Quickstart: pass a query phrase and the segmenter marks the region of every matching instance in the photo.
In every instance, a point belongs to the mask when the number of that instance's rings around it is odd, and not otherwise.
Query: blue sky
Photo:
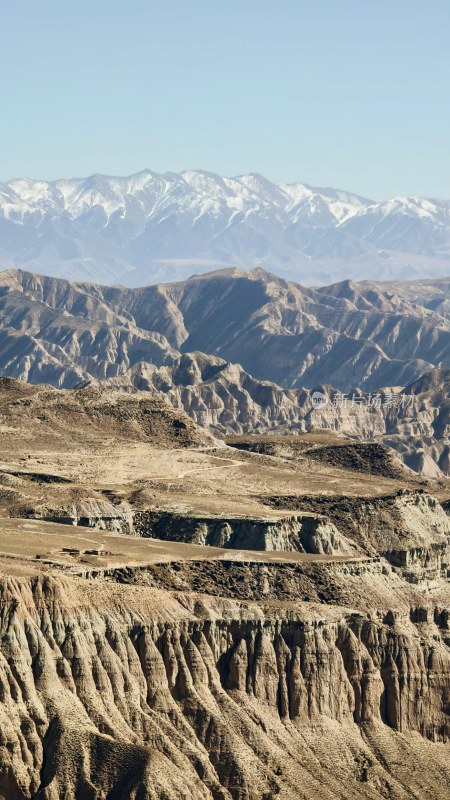
[[[126,175],[146,167],[159,172],[201,168],[229,175],[257,171],[278,182],[304,181],[313,184],[347,188],[376,199],[402,193],[450,198],[450,2],[443,0],[305,0],[230,0],[219,2],[212,0],[89,0],[0,0],[0,49],[3,68],[0,89],[0,181],[19,176],[46,178],[82,176],[97,172]]]

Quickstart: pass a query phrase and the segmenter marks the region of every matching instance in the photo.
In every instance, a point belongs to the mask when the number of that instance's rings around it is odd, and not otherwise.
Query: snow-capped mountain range
[[[226,265],[248,270],[258,266],[310,285],[328,283],[345,278],[380,280],[442,276],[450,273],[450,200],[397,197],[381,204],[352,193],[298,183],[277,186],[257,173],[230,178],[203,171],[159,174],[146,170],[128,177],[93,176],[83,179],[58,180],[49,182],[19,179],[0,184],[0,263],[3,268],[20,267],[57,277],[133,286],[179,279]]]

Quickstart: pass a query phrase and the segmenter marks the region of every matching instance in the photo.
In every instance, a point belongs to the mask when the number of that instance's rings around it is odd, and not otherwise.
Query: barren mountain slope
[[[397,389],[393,392],[389,387],[377,394],[359,392],[343,395],[328,386],[318,386],[327,403],[319,406],[314,404],[312,389],[283,389],[275,384],[255,380],[238,365],[233,365],[221,359],[197,353],[188,353],[176,358],[172,366],[159,367],[143,363],[136,365],[126,373],[109,381],[110,386],[127,391],[138,390],[166,398],[173,406],[184,410],[200,425],[222,435],[249,433],[294,433],[325,429],[358,439],[370,439],[394,449],[408,467],[420,473],[429,475],[450,474],[449,450],[450,442],[450,371],[435,369],[403,390]]]
[[[257,379],[273,381],[285,387],[308,386],[323,382],[345,390],[355,386],[370,389],[388,385],[405,385],[428,370],[433,365],[450,366],[450,333],[448,321],[433,312],[398,299],[393,295],[348,282],[316,291],[287,282],[256,269],[249,274],[227,271],[196,277],[184,283],[134,291],[118,299],[114,289],[107,290],[108,296],[127,308],[140,326],[149,328],[156,292],[162,295],[168,312],[173,316],[172,303],[182,316],[183,326],[158,328],[172,344],[187,352],[195,350],[220,356],[233,363],[239,363]]]
[[[378,288],[395,294],[400,298],[421,306],[436,312],[440,315],[448,318],[450,311],[450,281],[447,277],[442,279],[428,280],[392,281],[390,282],[377,284]]]
[[[71,387],[84,377],[101,379],[122,373],[139,361],[171,365],[175,350],[204,352],[239,364],[256,379],[273,381],[285,387],[313,386],[322,382],[347,391],[355,386],[369,390],[388,385],[406,385],[435,366],[450,367],[450,326],[447,318],[386,291],[349,282],[316,290],[289,283],[257,269],[248,274],[229,269],[176,284],[164,284],[135,290],[65,282],[12,270],[0,274],[0,304],[5,351],[1,369],[12,377],[49,380],[54,369],[53,384]]]
[[[71,387],[107,381],[113,387],[124,390],[145,390],[168,398],[175,407],[183,408],[196,422],[219,433],[330,428],[361,438],[374,438],[395,448],[410,467],[429,475],[448,474],[448,383],[445,370],[439,376],[442,386],[439,395],[412,386],[405,394],[418,391],[420,398],[404,408],[400,396],[401,409],[382,404],[370,408],[367,394],[363,406],[355,408],[350,396],[341,407],[313,408],[310,390],[296,386],[319,388],[333,400],[330,384],[347,392],[354,387],[369,389],[401,385],[432,368],[433,363],[449,364],[449,330],[446,316],[397,296],[389,289],[347,282],[315,291],[287,283],[260,271],[248,274],[227,271],[176,284],[132,290],[71,283],[11,270],[0,274],[1,345],[1,372],[32,382]],[[445,291],[445,281],[435,285],[440,299]],[[215,355],[185,351],[197,346]],[[288,389],[267,381],[267,377],[278,378]],[[254,378],[240,363],[264,379]],[[414,289],[404,284],[405,296]]]

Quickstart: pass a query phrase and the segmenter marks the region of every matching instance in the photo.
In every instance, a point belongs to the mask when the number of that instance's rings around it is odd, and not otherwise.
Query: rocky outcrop
[[[122,506],[118,507],[106,501],[100,501],[86,498],[82,500],[57,509],[46,508],[44,512],[35,510],[27,514],[26,509],[23,515],[31,518],[77,526],[97,529],[126,534],[134,533],[133,516],[131,510]]]
[[[377,393],[368,394],[358,390],[354,394],[344,395],[326,384],[315,386],[326,402],[314,404],[313,389],[283,389],[275,384],[256,380],[239,365],[199,353],[188,353],[177,358],[172,366],[158,367],[144,363],[137,364],[125,374],[110,381],[111,385],[126,391],[134,389],[166,397],[174,407],[182,409],[200,425],[222,435],[234,434],[301,433],[320,430],[328,430],[341,436],[373,441],[378,447],[394,451],[408,468],[432,478],[450,474],[450,371],[436,369],[403,390],[388,388]]]
[[[322,517],[303,515],[295,515],[277,518],[271,517],[261,518],[212,516],[180,513],[176,511],[149,510],[133,512],[133,529],[138,535],[165,540],[235,549],[270,551],[292,551],[330,555],[337,554],[347,555],[355,553],[357,548],[345,539],[331,522]]]
[[[413,582],[429,579],[441,575],[446,576],[450,561],[450,521],[440,503],[433,497],[420,490],[410,491],[400,490],[391,496],[360,497],[312,496],[271,497],[265,498],[265,502],[275,508],[296,509],[319,513],[328,518],[335,526],[364,551],[381,555],[394,566],[401,568],[404,576]]]
[[[301,561],[278,558],[269,560],[257,554],[252,561],[248,554],[238,553],[234,559],[231,553],[228,558],[222,554],[218,559],[200,558],[182,561],[170,560],[148,565],[105,568],[79,567],[77,573],[95,580],[106,578],[122,584],[151,587],[173,591],[189,591],[191,587],[203,594],[245,600],[268,601],[272,599],[279,601],[349,604],[357,597],[360,604],[369,609],[361,595],[365,590],[370,598],[381,597],[388,591],[401,586],[393,570],[378,558],[363,557],[311,555]]]

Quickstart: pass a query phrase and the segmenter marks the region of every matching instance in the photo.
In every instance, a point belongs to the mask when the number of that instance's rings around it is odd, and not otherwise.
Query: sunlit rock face
[[[162,591],[107,587],[92,589],[89,603],[82,600],[83,587],[71,579],[21,578],[2,581],[0,684],[1,739],[0,795],[6,798],[66,798],[104,796],[123,798],[223,798],[298,797],[299,786],[304,796],[353,797],[380,797],[387,786],[399,797],[428,796],[432,785],[441,797],[450,797],[447,778],[450,758],[446,744],[449,730],[447,700],[450,687],[450,652],[445,641],[445,622],[423,613],[401,618],[387,614],[384,620],[342,610],[303,606],[289,612],[193,596],[180,603]]]

